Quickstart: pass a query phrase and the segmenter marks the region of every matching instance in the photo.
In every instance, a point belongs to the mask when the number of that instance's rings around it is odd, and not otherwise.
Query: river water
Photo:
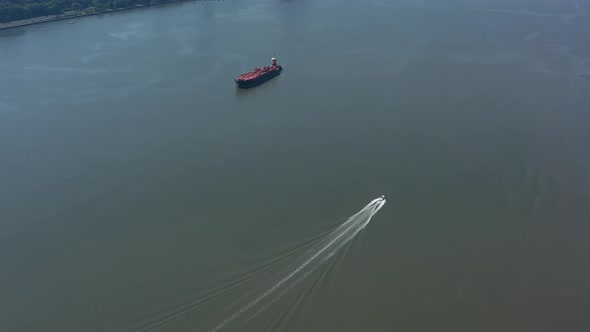
[[[231,314],[232,307],[293,266],[313,243],[383,193],[388,201],[367,226],[314,273],[236,331],[585,331],[590,321],[590,240],[590,80],[578,76],[590,73],[590,5],[582,1],[334,0],[329,1],[228,0],[197,1],[82,18],[0,31],[0,331],[209,331]],[[253,90],[236,90],[233,80],[240,73],[269,64],[273,53],[284,68],[282,75]]]

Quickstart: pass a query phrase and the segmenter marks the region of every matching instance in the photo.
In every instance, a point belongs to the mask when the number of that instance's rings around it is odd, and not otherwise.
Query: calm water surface
[[[590,5],[583,1],[385,1],[236,0],[219,2],[199,1],[77,19],[73,25],[65,21],[0,31],[0,331],[208,331],[227,315],[222,309],[265,282],[279,264],[275,260],[342,222],[374,198],[386,193],[389,202],[351,243],[321,269],[238,331],[585,331],[590,321],[590,240],[590,81],[577,76],[590,73]],[[232,78],[257,66],[268,65],[275,51],[284,74],[256,89],[237,92]],[[248,276],[254,276],[240,287],[227,288]]]

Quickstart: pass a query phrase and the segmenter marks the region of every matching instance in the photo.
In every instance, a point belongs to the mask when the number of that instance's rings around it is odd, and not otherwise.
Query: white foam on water
[[[347,243],[355,237],[357,233],[365,227],[386,202],[385,199],[376,198],[372,201],[329,234],[312,249],[306,252],[302,258],[305,261],[285,275],[283,275],[270,287],[246,304],[240,309],[217,325],[211,332],[215,332],[221,330],[241,315],[257,306],[262,306],[258,313],[266,308],[281,297],[287,291],[303,280],[314,271],[323,263],[329,259],[335,254]],[[277,296],[271,297],[277,290],[281,290]]]

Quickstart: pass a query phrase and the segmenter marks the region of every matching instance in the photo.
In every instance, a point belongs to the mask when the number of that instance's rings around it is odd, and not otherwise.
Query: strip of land
[[[47,15],[21,20],[3,23],[0,23],[0,30],[13,28],[36,24],[61,20],[71,20],[75,18],[102,14],[139,8],[152,7],[165,5],[171,3],[191,1],[189,0],[161,0],[157,2],[153,1],[152,2],[146,1],[149,4],[135,4],[120,8],[90,7],[83,10],[69,10],[57,15]],[[208,0],[211,1],[221,1],[219,0]]]

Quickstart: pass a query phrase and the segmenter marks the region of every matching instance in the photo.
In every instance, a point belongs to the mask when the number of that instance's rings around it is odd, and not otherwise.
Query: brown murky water
[[[590,73],[590,7],[586,2],[522,1],[236,1],[200,1],[79,19],[75,25],[57,22],[0,32],[0,267],[0,331],[209,331],[283,273],[289,273],[325,235],[382,193],[389,200],[362,231],[308,277],[259,314],[254,309],[241,318],[257,315],[237,331],[585,331],[590,321],[586,312],[590,304],[590,171],[590,81],[577,75]],[[281,76],[253,90],[237,92],[232,79],[240,73],[268,63],[274,51],[285,69]]]

